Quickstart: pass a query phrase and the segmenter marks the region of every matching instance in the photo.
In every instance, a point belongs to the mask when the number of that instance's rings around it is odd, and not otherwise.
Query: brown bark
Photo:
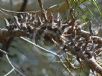
[[[4,42],[9,41],[7,40],[11,37],[16,37],[24,36],[28,35],[24,32],[19,30],[12,31],[8,31],[7,29],[0,29],[0,43],[6,43]]]

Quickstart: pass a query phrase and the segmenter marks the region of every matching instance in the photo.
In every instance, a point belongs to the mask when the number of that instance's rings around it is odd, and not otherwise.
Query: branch
[[[89,32],[82,30],[77,30],[77,34],[83,36],[81,37],[89,38],[91,36],[92,40],[93,38],[94,43],[98,44],[102,44],[102,38],[97,36],[92,36],[91,35],[90,32]]]
[[[58,57],[58,58],[61,62],[62,64],[70,74],[72,76],[73,76],[71,73],[71,72],[64,63],[62,59],[61,60],[61,56],[54,52],[46,49],[42,47],[31,41],[23,37],[20,37],[20,38],[29,43],[45,51],[46,52],[47,52],[57,57]]]
[[[29,0],[23,0],[22,6],[21,7],[19,11],[21,12],[25,11],[28,1]]]
[[[78,54],[77,54],[80,58],[86,60],[84,61],[87,65],[88,66],[94,71],[95,71],[101,75],[102,75],[102,66],[100,66],[97,62],[94,57],[90,58],[89,59],[85,57],[85,56],[82,52],[78,52]]]
[[[17,30],[9,31],[6,29],[0,29],[0,41],[1,43],[6,42],[9,38],[10,37],[14,37],[27,36],[27,34],[23,31]]]
[[[4,53],[8,62],[12,67],[12,68],[9,72],[4,75],[5,76],[6,76],[10,75],[13,71],[17,71],[21,76],[26,76],[16,68],[15,67],[10,60],[8,56],[8,53],[5,51],[1,49],[0,48],[0,52]]]
[[[90,67],[90,69],[92,69],[93,71],[95,71],[101,75],[102,75],[102,66],[101,66],[97,63],[94,55],[94,53],[98,51],[98,52],[102,52],[102,50],[100,49],[99,48],[102,47],[102,38],[97,36],[94,36],[90,34],[90,32],[87,32],[87,31],[82,30],[82,29],[76,26],[76,28],[74,24],[74,29],[73,29],[73,26],[71,26],[72,28],[70,28],[67,30],[68,31],[62,34],[62,40],[64,44],[66,42],[68,44],[67,40],[70,40],[70,42],[72,42],[72,39],[75,39],[74,43],[72,45],[68,45],[66,46],[68,50],[70,50],[71,52],[74,52],[76,56],[77,55],[78,58],[80,58],[81,60],[84,60],[85,62]],[[99,48],[97,47],[97,48],[95,46],[93,47],[94,44],[98,44],[98,46],[101,46]],[[83,37],[86,40],[80,41],[81,38]],[[77,35],[78,39],[76,38]],[[89,49],[90,47],[91,46],[91,49]],[[97,48],[100,50],[97,50]],[[70,38],[72,38],[70,39]],[[67,33],[67,34],[66,34]],[[70,35],[69,35],[70,34]],[[91,44],[91,45],[90,45]],[[87,49],[88,48],[88,49]],[[92,50],[91,49],[92,49]],[[91,53],[92,52],[92,53]]]

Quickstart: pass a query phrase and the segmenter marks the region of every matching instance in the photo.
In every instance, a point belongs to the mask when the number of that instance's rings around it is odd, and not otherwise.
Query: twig
[[[9,72],[4,75],[5,76],[6,76],[10,75],[13,71],[17,71],[21,76],[27,76],[25,75],[16,68],[15,67],[10,60],[8,56],[7,52],[1,49],[0,50],[0,51],[4,53],[8,62],[12,67],[12,68]]]
[[[7,76],[11,74],[15,69],[13,67],[8,73],[3,76]]]
[[[31,44],[43,50],[56,56],[57,57],[58,57],[62,64],[67,70],[70,74],[72,76],[73,76],[71,73],[71,72],[64,63],[62,59],[61,60],[61,56],[56,53],[46,49],[42,47],[31,41],[23,37],[19,37],[22,39],[25,41],[26,41]]]
[[[58,56],[61,56],[56,53],[46,49],[42,47],[31,41],[23,37],[20,37],[20,38],[29,43],[45,51],[54,55],[60,57]]]

